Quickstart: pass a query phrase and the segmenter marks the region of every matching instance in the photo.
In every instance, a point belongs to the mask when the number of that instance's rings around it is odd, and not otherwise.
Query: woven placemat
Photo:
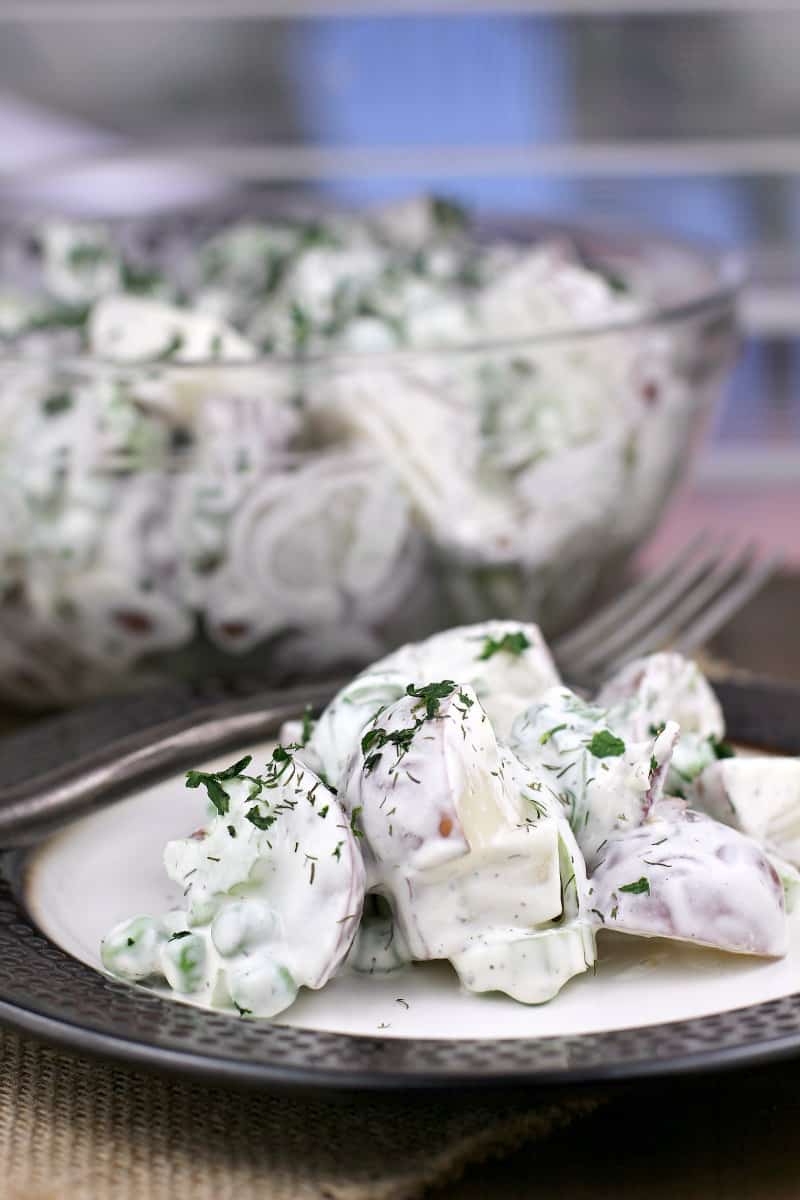
[[[97,1060],[79,1058],[7,1031],[0,1031],[0,1195],[6,1200],[280,1200],[408,1200],[461,1173],[469,1165],[544,1137],[595,1110],[602,1101],[595,1096],[574,1094],[556,1101],[458,1094],[312,1099],[232,1091],[134,1071]]]

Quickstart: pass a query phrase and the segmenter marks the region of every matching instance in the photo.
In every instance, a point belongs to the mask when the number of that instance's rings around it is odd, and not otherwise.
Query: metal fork
[[[555,641],[551,647],[560,670],[571,683],[590,689],[629,660],[667,647],[688,655],[702,645],[761,589],[780,564],[776,556],[761,557],[755,543],[733,545],[728,541],[714,545],[710,534],[705,532],[697,534],[659,569],[628,588],[576,628]]]
[[[337,691],[337,680],[325,685],[251,694],[243,698],[189,703],[181,691],[170,701],[161,695],[159,719],[122,737],[115,723],[111,734],[104,706],[94,706],[82,723],[81,744],[89,743],[79,756],[0,789],[0,847],[29,844],[78,815],[105,804],[148,781],[245,744],[273,736],[281,721],[296,716],[306,702],[319,709]],[[689,653],[725,623],[763,585],[777,565],[775,558],[759,560],[755,547],[709,549],[710,536],[700,534],[659,570],[631,587],[551,647],[567,682],[591,691],[602,677],[630,658],[668,645]],[[50,736],[61,745],[65,721],[76,718],[58,718]],[[11,744],[25,733],[5,741],[6,753],[14,755]],[[30,748],[22,747],[22,761],[31,762]],[[140,708],[147,698],[139,697],[128,702]],[[124,708],[126,701],[122,697],[114,708]],[[49,741],[44,728],[40,742]]]

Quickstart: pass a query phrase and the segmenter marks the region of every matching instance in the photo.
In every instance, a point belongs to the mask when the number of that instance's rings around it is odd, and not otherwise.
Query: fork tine
[[[552,648],[556,657],[560,659],[570,658],[596,644],[598,638],[617,628],[629,613],[637,610],[642,603],[655,593],[689,561],[707,537],[706,532],[700,532],[670,558],[668,562],[656,572],[647,575],[600,608],[594,615],[554,642]]]
[[[713,552],[698,560],[689,562],[679,571],[663,582],[657,593],[640,605],[628,619],[617,626],[615,630],[582,653],[564,657],[563,663],[578,674],[588,671],[593,673],[606,663],[614,661],[642,636],[663,620],[688,591],[693,588],[719,565],[719,553]]]
[[[751,543],[743,548],[733,560],[722,560],[704,577],[685,593],[675,605],[670,607],[664,616],[650,625],[640,636],[629,641],[621,653],[608,660],[605,669],[613,672],[626,662],[674,643],[676,637],[694,622],[701,619],[721,598],[728,595],[751,577],[757,547]]]
[[[674,649],[685,654],[690,653],[712,636],[764,586],[781,565],[781,558],[776,555],[772,555],[758,564],[736,584],[722,593],[712,605],[699,615],[697,619],[686,628],[674,644]]]

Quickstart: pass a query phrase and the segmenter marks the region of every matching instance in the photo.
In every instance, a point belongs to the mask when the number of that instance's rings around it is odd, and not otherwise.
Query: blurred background
[[[795,567],[800,561],[797,515],[800,508],[800,263],[796,249],[800,218],[800,92],[794,81],[800,41],[800,5],[749,0],[463,0],[456,2],[333,0],[0,0],[0,206],[19,202],[70,214],[139,214],[246,193],[359,206],[433,190],[482,213],[526,217],[530,214],[660,232],[745,251],[751,269],[741,302],[741,354],[698,462],[643,556],[652,563],[702,527],[753,538]]]
[[[744,353],[698,477],[710,489],[728,482],[786,485],[800,479],[800,375],[796,336],[800,322],[800,275],[795,248],[800,217],[800,92],[794,82],[800,38],[800,11],[793,3],[766,5],[755,0],[551,0],[372,4],[331,0],[107,0],[104,5],[64,0],[0,4],[0,167],[7,175],[103,150],[121,161],[103,176],[102,202],[111,208],[158,204],[160,183],[131,161],[171,161],[170,197],[212,190],[225,177],[272,189],[322,191],[343,202],[375,201],[431,187],[486,210],[589,216],[747,247],[753,274],[743,302]],[[85,199],[86,188],[72,179],[63,194]]]

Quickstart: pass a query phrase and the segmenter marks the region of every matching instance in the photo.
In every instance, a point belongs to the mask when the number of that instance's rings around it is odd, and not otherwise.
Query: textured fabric
[[[476,1095],[338,1098],[333,1100],[302,1099],[210,1088],[72,1056],[2,1030],[0,1036],[0,1195],[6,1200],[283,1200],[403,1200],[420,1195],[428,1186],[459,1174],[467,1165],[544,1136],[597,1108],[598,1098],[574,1095],[557,1103]]]

